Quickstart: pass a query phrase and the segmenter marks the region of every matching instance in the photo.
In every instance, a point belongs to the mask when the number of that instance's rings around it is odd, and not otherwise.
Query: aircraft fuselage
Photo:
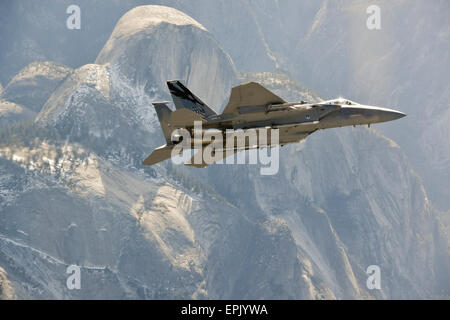
[[[236,153],[244,149],[269,147],[302,141],[310,134],[318,130],[345,126],[368,125],[403,118],[405,114],[392,109],[363,105],[342,98],[314,103],[301,102],[297,103],[289,103],[279,97],[256,82],[248,82],[232,88],[228,103],[220,115],[204,103],[178,80],[167,82],[176,110],[172,110],[166,105],[170,102],[153,102],[167,144],[157,148],[144,160],[143,165],[152,165],[167,159],[180,152],[180,146],[190,149],[200,149],[206,145],[211,146],[215,155],[220,154],[214,161],[222,157],[229,156],[228,151],[232,149]],[[203,163],[194,164],[198,167],[204,167],[212,163]]]
[[[235,115],[231,115],[223,114],[208,118],[208,122],[202,126],[205,132],[210,132],[219,130],[224,134],[227,129],[257,129],[261,128],[272,129],[279,129],[279,143],[283,144],[301,141],[308,135],[317,130],[347,126],[366,125],[394,120],[404,117],[405,114],[392,109],[363,105],[343,99],[336,99],[336,100],[321,102],[316,104],[294,103],[289,103],[276,105],[244,107],[239,108],[239,114]],[[207,144],[212,141],[208,139],[203,141],[203,144]],[[189,131],[194,127],[188,127]],[[192,142],[194,144],[194,136]]]

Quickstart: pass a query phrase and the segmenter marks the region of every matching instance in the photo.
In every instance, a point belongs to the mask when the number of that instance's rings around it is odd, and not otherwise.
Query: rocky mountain
[[[38,113],[53,92],[72,71],[70,68],[50,62],[33,62],[21,70],[17,75],[13,77],[4,90],[3,98],[9,101],[25,106],[35,112]]]
[[[14,291],[9,281],[6,276],[6,272],[1,268],[0,269],[0,299],[3,300],[11,300],[16,298],[15,294],[14,296]]]
[[[118,68],[119,73],[132,81],[132,85],[136,87],[142,87],[146,90],[154,90],[165,91],[165,82],[169,79],[177,78],[185,80],[191,88],[203,96],[208,104],[219,107],[228,96],[231,86],[236,83],[234,67],[230,57],[220,46],[211,34],[203,26],[193,19],[177,10],[167,13],[167,7],[157,6],[142,6],[133,9],[126,13],[118,22],[111,36],[97,57],[96,64],[110,64],[111,68]],[[210,86],[205,86],[206,80]],[[157,47],[153,43],[158,43]]]
[[[3,128],[12,124],[16,122],[23,122],[29,120],[34,120],[36,113],[25,107],[6,100],[0,99],[0,128]]]
[[[408,282],[408,290],[419,295],[436,290],[426,285],[407,281],[412,274],[425,280],[430,272],[439,278],[442,284],[448,283],[448,258],[446,238],[442,222],[430,203],[420,179],[413,171],[407,159],[395,142],[384,137],[377,130],[362,128],[344,128],[314,133],[304,143],[283,148],[280,155],[280,172],[275,176],[262,176],[255,169],[233,175],[232,179],[237,179],[237,186],[230,189],[219,184],[226,179],[230,171],[225,167],[209,173],[207,181],[216,181],[215,188],[244,206],[253,206],[272,219],[281,219],[288,227],[297,245],[297,257],[302,256],[307,266],[311,262],[315,268],[314,275],[327,279],[327,288],[341,288],[332,290],[334,294],[345,288],[337,297],[351,297],[368,298],[364,282],[367,276],[364,268],[372,264],[378,264],[391,275],[389,287],[374,297],[385,298],[398,296]],[[257,81],[290,101],[308,98],[319,99],[315,95],[303,90],[303,86],[279,74],[262,73],[258,74],[244,74],[242,79]],[[445,290],[446,284],[437,291]]]
[[[283,1],[264,0],[260,1],[246,1],[222,2],[218,5],[198,0],[194,6],[178,1],[176,5],[205,25],[217,38],[230,54],[239,70],[255,72],[280,70],[320,92],[327,99],[343,96],[363,103],[392,107],[408,114],[406,118],[396,126],[382,125],[378,130],[395,139],[407,155],[413,166],[423,180],[433,205],[444,211],[450,210],[448,195],[450,191],[450,149],[447,141],[450,131],[446,123],[450,122],[448,68],[450,61],[450,45],[449,2],[444,0],[431,3],[427,1],[373,1]],[[380,10],[381,30],[369,30],[366,25],[369,15],[366,8],[375,4]],[[224,13],[233,20],[218,18]]]
[[[33,123],[21,123],[0,132],[0,296],[4,298],[84,299],[88,298],[125,299],[344,299],[429,298],[448,295],[450,286],[448,245],[441,221],[429,200],[422,182],[400,147],[374,129],[346,128],[313,133],[304,143],[281,148],[279,174],[261,177],[258,165],[215,165],[202,170],[164,163],[148,168],[140,164],[145,156],[164,141],[150,102],[170,98],[163,82],[172,78],[181,78],[203,100],[218,110],[222,108],[233,85],[241,81],[258,81],[287,100],[320,100],[318,94],[283,72],[237,73],[232,59],[210,28],[179,10],[161,6],[139,6],[121,16],[94,63],[80,66],[62,76],[58,68],[50,68],[45,78],[58,80]],[[39,79],[40,68],[27,68],[26,76],[17,76],[17,96],[25,99],[40,90],[29,90],[24,79]],[[81,290],[68,290],[66,268],[72,264],[81,266]],[[381,270],[381,290],[369,290],[366,286],[368,265],[378,265]],[[217,5],[216,10],[231,5],[226,2]]]
[[[401,122],[395,126],[384,125],[379,128],[383,133],[395,139],[408,156],[414,168],[422,178],[431,200],[435,206],[445,211],[449,209],[448,195],[450,191],[450,149],[447,141],[450,132],[446,124],[450,119],[449,106],[450,96],[447,67],[450,63],[449,48],[450,26],[448,22],[449,3],[445,1],[437,1],[433,4],[425,1],[400,1],[393,4],[388,1],[365,2],[355,1],[349,3],[328,1],[324,1],[317,13],[307,35],[297,42],[291,61],[296,61],[294,72],[302,81],[329,96],[342,95],[358,101],[365,101],[373,105],[392,106],[408,114],[407,120]],[[369,4],[376,4],[380,8],[381,22],[381,30],[370,30],[365,26],[368,15],[365,11]]]
[[[365,103],[396,108],[409,115],[395,126],[379,126],[380,130],[399,144],[424,182],[433,205],[446,212],[450,209],[447,196],[450,191],[448,133],[448,77],[446,72],[449,61],[449,45],[448,0],[438,0],[433,3],[422,0],[393,2],[385,0],[369,1],[289,0],[281,2],[273,0],[197,1],[170,0],[158,1],[133,0],[117,1],[81,0],[77,2],[82,13],[81,30],[70,30],[65,27],[67,7],[73,3],[68,0],[55,1],[47,0],[36,3],[7,0],[1,3],[0,18],[0,31],[2,42],[0,61],[6,61],[0,67],[0,81],[4,86],[26,65],[37,60],[50,60],[75,68],[93,62],[103,47],[119,18],[132,8],[144,4],[162,4],[181,10],[201,23],[230,55],[238,70],[249,72],[282,71],[330,99],[340,95]],[[369,30],[366,25],[369,15],[366,11],[371,4],[380,7],[381,30]]]

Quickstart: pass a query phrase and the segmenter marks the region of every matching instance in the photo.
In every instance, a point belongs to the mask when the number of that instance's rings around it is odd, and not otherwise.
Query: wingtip
[[[183,79],[174,79],[172,80],[167,80],[166,83],[168,86],[173,84],[174,83],[181,83],[185,80]]]
[[[171,102],[169,101],[156,101],[151,103],[153,104],[151,105],[155,105],[153,106],[160,104],[168,104]]]

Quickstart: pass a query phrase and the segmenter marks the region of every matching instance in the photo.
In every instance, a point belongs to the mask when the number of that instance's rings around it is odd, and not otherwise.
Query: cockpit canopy
[[[341,105],[357,105],[356,103],[350,100],[341,98],[340,98],[332,100],[326,102],[330,104]]]

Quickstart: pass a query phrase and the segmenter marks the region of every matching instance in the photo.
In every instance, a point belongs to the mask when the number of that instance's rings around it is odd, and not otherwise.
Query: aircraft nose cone
[[[403,113],[396,110],[390,109],[384,109],[384,108],[379,111],[382,111],[378,113],[380,118],[381,122],[391,121],[396,120],[402,118],[406,116],[407,115]]]
[[[389,111],[389,116],[390,120],[396,120],[402,118],[406,116],[407,115],[403,113],[395,110],[391,111]]]

